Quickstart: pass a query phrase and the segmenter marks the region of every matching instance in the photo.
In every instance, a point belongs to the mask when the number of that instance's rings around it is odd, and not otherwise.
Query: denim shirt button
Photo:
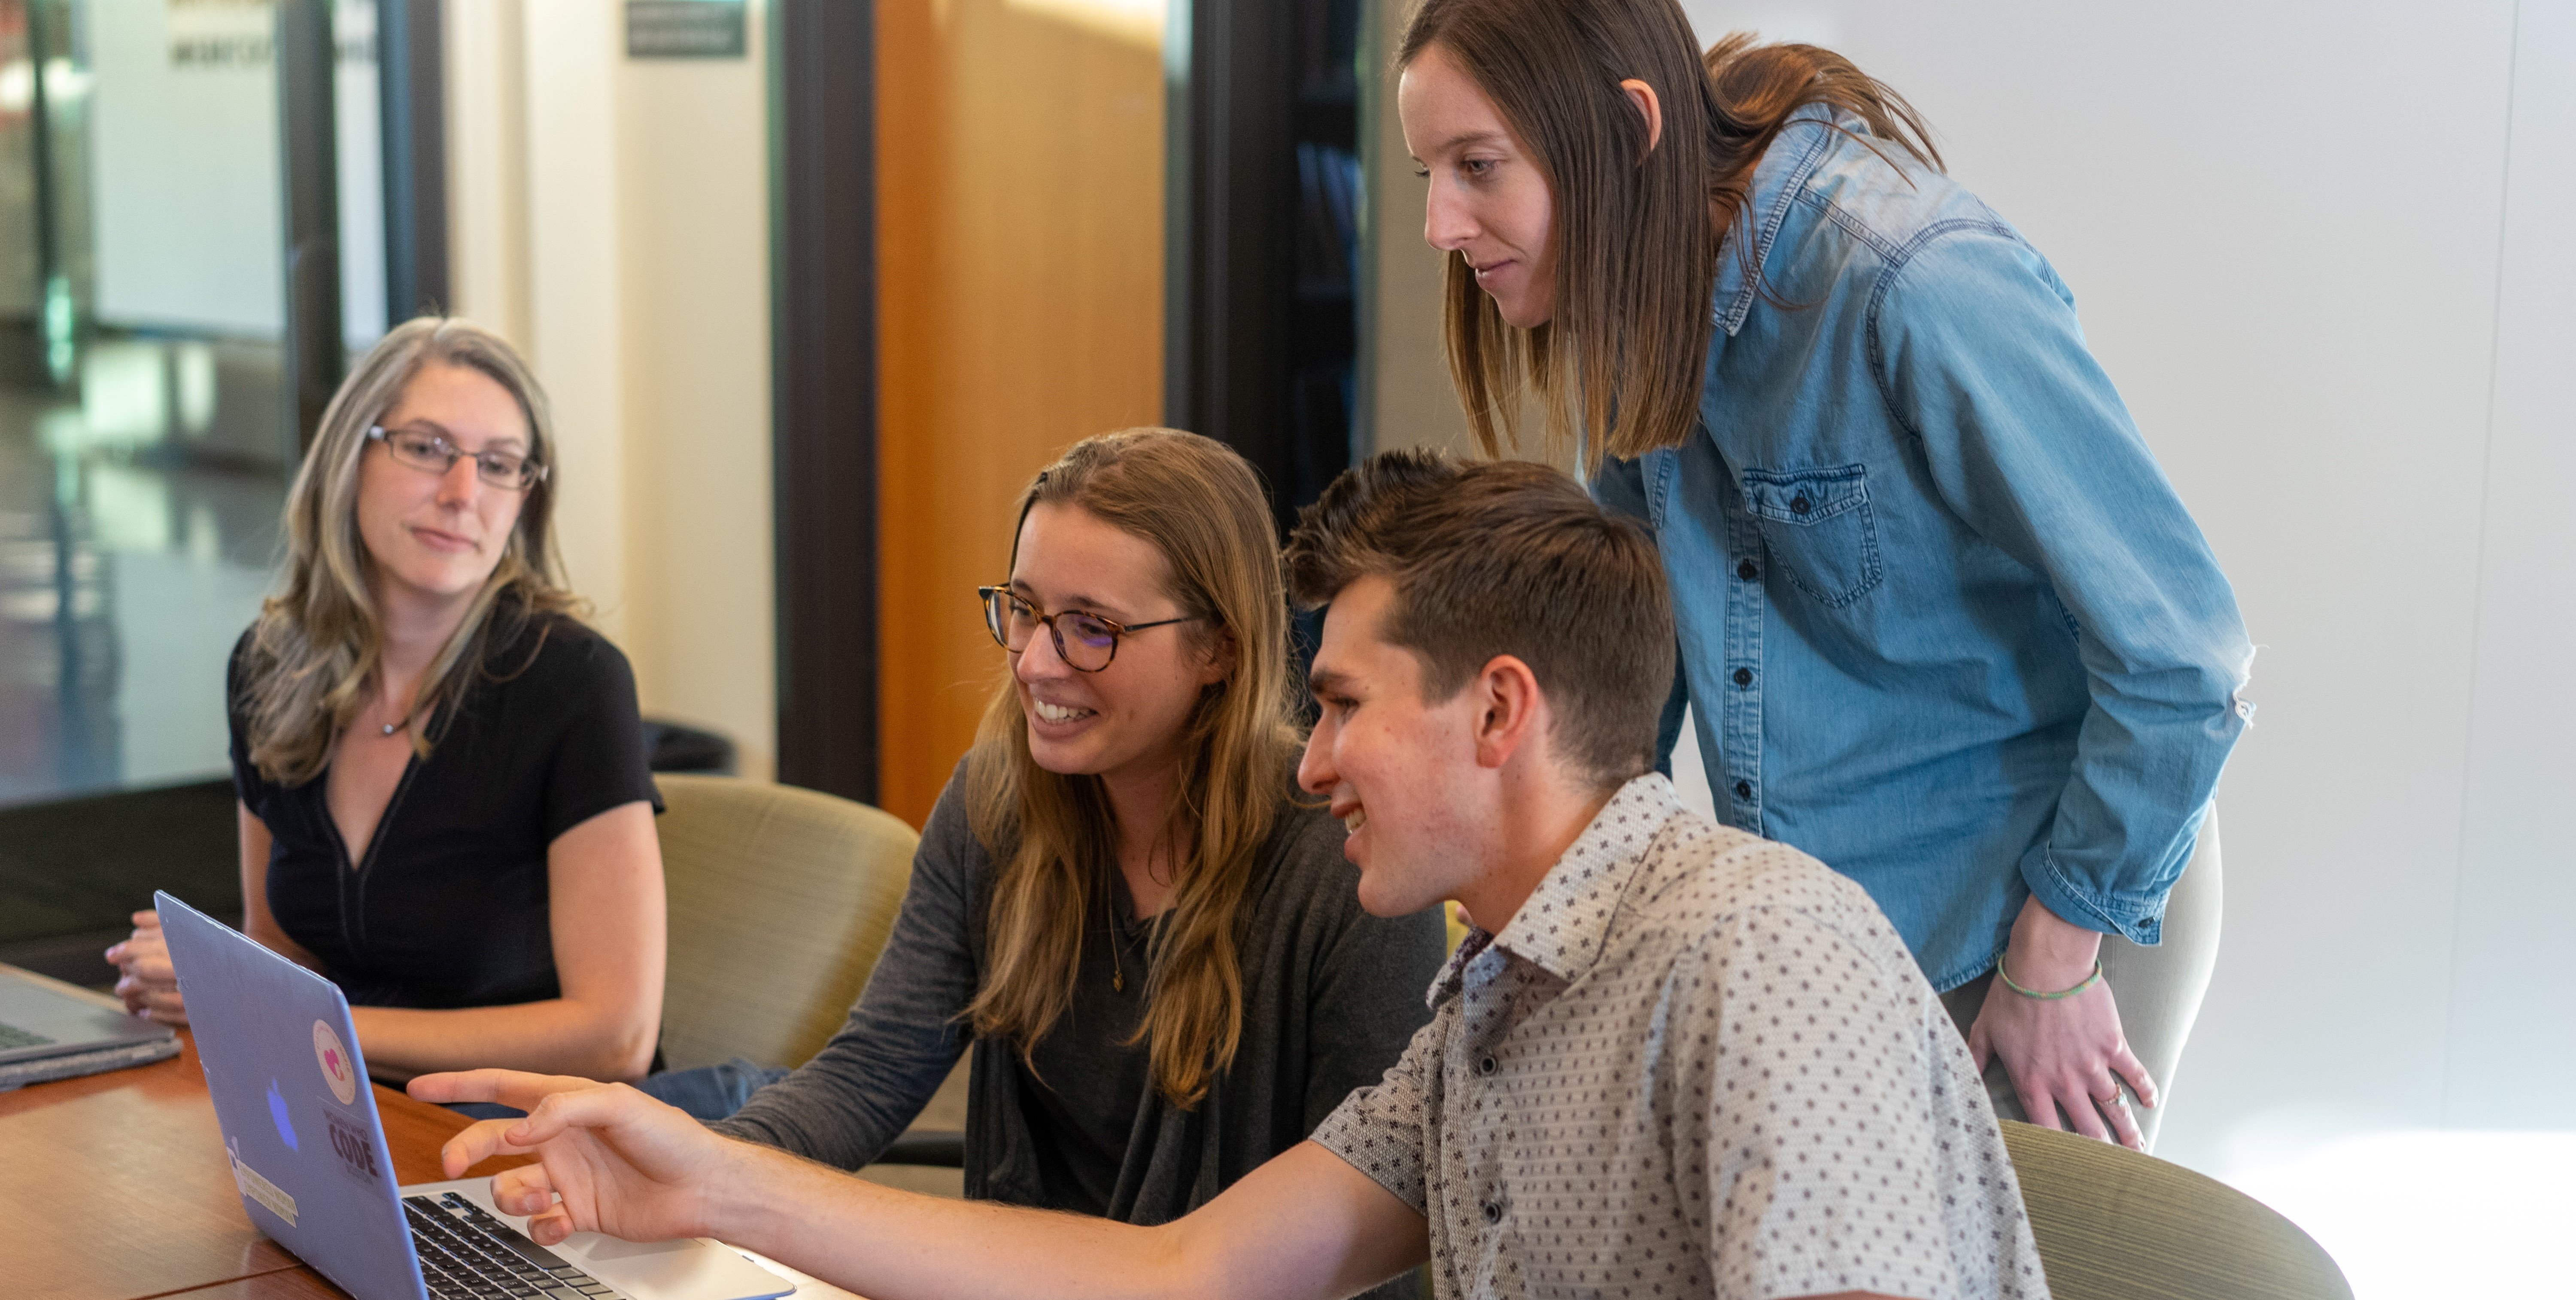
[[[1735,571],[1740,580],[1753,581],[1758,575],[1759,571],[1756,565],[1750,559],[1741,560]]]
[[[1789,505],[1792,512],[1801,515],[1809,513],[1813,507],[1809,498],[1802,494],[1793,498]]]
[[[1739,781],[1734,785],[1734,792],[1738,798],[1749,799],[1753,792],[1749,782]]]
[[[1732,675],[1733,682],[1740,687],[1749,686],[1753,679],[1753,674],[1749,668],[1738,667]]]

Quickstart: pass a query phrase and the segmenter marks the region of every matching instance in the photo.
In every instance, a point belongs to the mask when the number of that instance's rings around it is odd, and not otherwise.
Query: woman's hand
[[[2124,1079],[2144,1105],[2157,1105],[2156,1084],[2126,1044],[2113,994],[2106,981],[2063,999],[2036,999],[2009,989],[1998,973],[1967,1039],[1979,1071],[2000,1057],[2030,1123],[2057,1129],[2062,1109],[2077,1133],[2144,1151],[2144,1142],[2119,1084]],[[2032,897],[2016,921],[2003,965],[2016,983],[2046,992],[2075,987],[2091,976],[2098,958],[2100,935],[2060,919]]]
[[[183,1027],[189,1022],[156,911],[142,910],[130,915],[136,929],[128,939],[106,950],[104,959],[120,968],[121,976],[113,990],[129,1011],[165,1024]]]
[[[737,1167],[754,1161],[753,1148],[715,1134],[688,1116],[623,1084],[600,1085],[585,1079],[489,1069],[423,1076],[410,1083],[411,1095],[431,1101],[491,1101],[530,1111],[524,1119],[481,1121],[462,1131],[441,1149],[445,1171],[450,1178],[493,1155],[534,1153],[541,1163],[504,1172],[492,1180],[493,1201],[507,1213],[530,1215],[529,1235],[549,1246],[578,1231],[597,1231],[635,1242],[724,1235],[713,1211]]]

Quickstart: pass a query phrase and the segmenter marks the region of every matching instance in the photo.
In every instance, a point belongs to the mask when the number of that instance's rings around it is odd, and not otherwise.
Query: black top
[[[1305,1136],[1356,1086],[1377,1082],[1429,1016],[1424,994],[1445,958],[1445,928],[1436,909],[1401,918],[1373,918],[1357,905],[1358,871],[1342,857],[1342,824],[1284,785],[1277,824],[1255,857],[1239,954],[1244,1010],[1238,1053],[1196,1108],[1182,1111],[1151,1087],[1147,1043],[1125,1044],[1142,1010],[1143,943],[1151,927],[1137,922],[1122,886],[1112,900],[1125,941],[1114,968],[1095,913],[1089,922],[1069,1013],[1038,1046],[1034,1077],[1011,1042],[974,1039],[959,1019],[987,972],[992,857],[972,832],[962,796],[962,763],[925,824],[903,908],[847,1025],[815,1058],[713,1128],[848,1169],[874,1161],[916,1116],[965,1049],[973,1052],[965,1145],[964,1191],[973,1198],[1090,1212],[1141,1225],[1176,1219]]]
[[[411,759],[354,867],[327,806],[328,769],[298,787],[274,785],[249,764],[243,680],[251,635],[237,643],[228,675],[234,780],[241,800],[273,836],[266,879],[267,904],[285,934],[319,959],[352,1004],[437,1009],[516,1004],[560,996],[549,927],[548,849],[557,835],[599,813],[640,800],[662,808],[647,765],[631,669],[615,645],[568,617],[513,618],[497,608],[489,648],[457,699],[441,705],[428,723],[432,753]]]
[[[1012,1055],[1025,1122],[1032,1132],[1053,1134],[1055,1140],[1034,1146],[1034,1165],[1044,1205],[1099,1216],[1109,1212],[1143,1100],[1152,1086],[1150,1043],[1136,1037],[1146,1011],[1145,988],[1151,940],[1158,920],[1139,920],[1123,873],[1110,872],[1111,897],[1106,906],[1093,906],[1085,924],[1069,1006],[1053,1030],[1036,1044],[1027,1063]]]

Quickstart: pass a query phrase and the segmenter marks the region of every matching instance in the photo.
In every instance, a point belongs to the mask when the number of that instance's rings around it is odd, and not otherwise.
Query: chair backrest
[[[719,1063],[738,1055],[766,1066],[802,1065],[841,1026],[885,941],[906,890],[917,834],[898,818],[866,805],[809,790],[730,778],[658,774],[667,810],[657,821],[669,903],[669,934],[662,1045],[667,1066],[678,1069]]]
[[[2334,1260],[2296,1225],[2254,1199],[2194,1171],[2104,1142],[2008,1120],[2002,1125],[2053,1297],[2065,1300],[2351,1300],[2351,1292]]]

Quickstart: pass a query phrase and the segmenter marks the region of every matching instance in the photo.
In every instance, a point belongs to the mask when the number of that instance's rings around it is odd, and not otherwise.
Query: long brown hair
[[[283,593],[266,599],[253,633],[242,689],[248,720],[248,758],[265,778],[283,785],[299,785],[321,774],[336,740],[358,713],[381,665],[384,628],[370,582],[375,564],[359,532],[357,505],[361,462],[369,446],[368,431],[393,408],[422,367],[435,362],[472,369],[492,379],[515,398],[528,424],[532,461],[552,465],[552,421],[543,392],[509,343],[479,326],[455,318],[420,317],[396,326],[363,357],[324,410],[316,440],[295,477],[285,510],[286,570]],[[469,605],[467,615],[425,671],[410,716],[417,723],[459,690],[494,638],[512,640],[524,619],[578,611],[580,601],[564,588],[551,536],[552,474],[528,488],[504,553]],[[409,729],[414,752],[426,756],[432,744],[427,725]]]
[[[1926,166],[1941,166],[1927,129],[1903,98],[1834,52],[1801,44],[1761,45],[1752,33],[1732,33],[1700,56],[1678,0],[1425,0],[1409,22],[1396,59],[1399,69],[1438,44],[1485,93],[1549,184],[1557,277],[1554,318],[1530,331],[1508,325],[1459,251],[1444,261],[1444,338],[1452,376],[1476,439],[1489,457],[1517,444],[1523,396],[1542,403],[1545,448],[1554,456],[1579,443],[1589,470],[1605,455],[1629,458],[1684,442],[1696,424],[1706,353],[1714,327],[1711,298],[1722,244],[1738,227],[1756,165],[1791,113],[1812,102],[1860,117],[1873,138],[1890,140]],[[1662,111],[1661,143],[1650,147],[1646,123],[1618,84],[1631,78],[1649,85]],[[1735,252],[1751,270],[1750,241],[1738,238]]]
[[[1225,677],[1204,689],[1189,719],[1165,832],[1179,849],[1172,903],[1153,932],[1140,1037],[1148,1041],[1155,1086],[1176,1105],[1194,1106],[1233,1059],[1240,1041],[1243,993],[1238,955],[1256,854],[1272,832],[1299,750],[1287,690],[1287,612],[1269,505],[1251,468],[1233,450],[1196,434],[1147,427],[1087,438],[1038,475],[1021,497],[1019,518],[1039,503],[1071,505],[1152,544],[1167,562],[1170,591],[1202,648],[1231,657]],[[966,1013],[977,1033],[1017,1042],[1024,1060],[1069,1006],[1086,918],[1097,914],[1117,868],[1118,826],[1099,778],[1051,773],[1033,761],[1017,691],[1006,677],[988,707],[967,765],[967,802],[975,834],[997,863],[987,917],[990,956],[982,987]]]

